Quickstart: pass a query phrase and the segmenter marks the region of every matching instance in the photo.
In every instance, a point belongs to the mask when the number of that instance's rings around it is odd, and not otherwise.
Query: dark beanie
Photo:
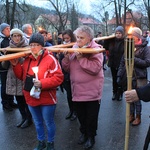
[[[123,35],[124,33],[124,28],[122,26],[118,26],[115,30],[115,33],[118,31],[122,33]]]
[[[6,27],[10,27],[10,25],[6,23],[2,23],[0,26],[0,32],[2,32]]]
[[[30,38],[29,40],[29,44],[33,43],[37,43],[44,47],[44,36],[43,38],[42,34],[38,33],[33,33]]]

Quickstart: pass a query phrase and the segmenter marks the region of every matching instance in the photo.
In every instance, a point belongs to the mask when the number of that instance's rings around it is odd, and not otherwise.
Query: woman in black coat
[[[108,64],[108,68],[109,66],[111,71],[112,77],[112,84],[113,95],[112,100],[118,100],[118,101],[122,100],[122,96],[123,92],[122,88],[117,84],[117,75],[120,62],[122,57],[124,53],[124,30],[122,26],[118,26],[115,31],[115,38],[107,40],[104,41],[104,48],[109,51]]]
[[[135,46],[134,59],[134,67],[132,81],[132,88],[135,89],[135,88],[143,86],[147,84],[147,67],[149,67],[150,65],[150,50],[148,49],[146,40],[142,38],[142,32],[139,28],[135,27],[132,30],[132,35],[134,39]],[[141,122],[141,114],[142,108],[141,101],[137,101],[130,104],[130,124],[131,122],[133,126],[136,126],[140,124]],[[118,76],[117,83],[123,85],[125,91],[127,88],[127,86],[125,66],[124,60],[122,57],[122,61],[119,67],[119,70],[117,76]],[[138,80],[141,84],[142,85],[137,84],[139,83]],[[145,84],[144,82],[140,82],[143,81],[145,81]]]
[[[69,120],[74,121],[77,117],[75,109],[74,102],[72,100],[72,94],[71,87],[70,74],[67,72],[62,68],[62,69],[64,76],[64,80],[61,87],[62,87],[66,90],[67,98],[69,109],[69,113],[67,114],[65,118],[67,119],[71,119]],[[68,29],[67,29],[62,32],[62,36],[63,44],[67,44],[73,42],[77,41],[76,40],[76,39],[74,35],[72,30]],[[60,53],[59,56],[59,61],[61,65],[62,63],[62,59],[64,58],[64,54],[62,53]]]

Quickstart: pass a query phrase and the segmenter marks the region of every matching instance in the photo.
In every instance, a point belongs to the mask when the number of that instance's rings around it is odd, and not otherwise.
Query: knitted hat
[[[124,33],[124,28],[122,26],[118,26],[115,30],[115,34],[117,31],[122,33],[123,35]]]
[[[19,29],[17,28],[15,28],[10,31],[10,36],[12,36],[14,34],[18,34],[22,36],[23,36],[23,32]]]
[[[6,27],[10,27],[10,25],[6,23],[2,23],[0,26],[0,32],[2,32]]]
[[[132,35],[135,36],[140,39],[141,37],[142,39],[142,30],[141,29],[137,27],[133,27],[132,30]]]
[[[38,33],[33,33],[30,38],[29,40],[29,44],[33,43],[37,43],[41,45],[42,46],[44,46],[44,36],[43,38],[42,34]]]

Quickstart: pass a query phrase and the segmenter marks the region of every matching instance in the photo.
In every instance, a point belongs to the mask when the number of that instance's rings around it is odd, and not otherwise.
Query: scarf
[[[32,52],[32,54],[35,59],[37,59],[39,55],[41,55],[43,53],[43,49],[41,49],[37,54],[33,54]]]
[[[22,37],[21,41],[18,43],[16,43],[12,40],[11,39],[9,44],[11,48],[17,48],[24,47],[28,46],[28,40],[24,37]]]

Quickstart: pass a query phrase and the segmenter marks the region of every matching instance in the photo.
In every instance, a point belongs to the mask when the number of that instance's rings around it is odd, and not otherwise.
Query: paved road
[[[111,101],[112,94],[111,79],[109,69],[105,73],[105,81],[102,100],[101,105],[99,116],[99,122],[97,134],[96,138],[96,142],[92,150],[124,150],[125,130],[125,101]],[[30,128],[22,129],[18,128],[14,125],[21,119],[18,109],[11,111],[13,112],[9,112],[3,111],[0,107],[0,150],[33,150],[37,143],[35,129],[33,124]],[[83,146],[77,144],[77,141],[80,134],[79,131],[79,124],[77,120],[73,121],[65,120],[65,117],[68,112],[68,107],[66,98],[66,94],[61,93],[59,89],[57,93],[58,99],[58,103],[56,111],[55,119],[56,123],[56,131],[55,146],[56,150],[83,150]],[[129,150],[142,150],[146,133],[149,125],[150,119],[149,120],[150,110],[150,103],[146,103],[142,102],[143,109],[142,110],[142,122],[139,126],[135,127],[130,126]]]

